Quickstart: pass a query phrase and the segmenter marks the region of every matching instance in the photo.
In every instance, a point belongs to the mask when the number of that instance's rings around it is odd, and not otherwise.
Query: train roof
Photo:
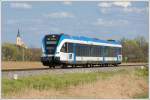
[[[75,40],[88,41],[95,42],[102,43],[115,44],[120,45],[122,44],[118,41],[114,40],[101,40],[96,38],[92,38],[81,36],[72,36],[64,34],[61,34],[62,39],[71,39]]]

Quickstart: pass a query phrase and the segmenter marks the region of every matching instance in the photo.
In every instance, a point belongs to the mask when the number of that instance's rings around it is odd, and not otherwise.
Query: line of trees
[[[123,46],[122,48],[123,62],[148,62],[148,56],[149,44],[145,39],[144,37],[135,37],[137,38],[130,40],[132,39],[127,39],[125,38],[121,39],[122,46]],[[26,49],[21,47],[16,46],[15,44],[5,43],[3,44],[2,45],[2,60],[5,61],[40,61],[40,59],[41,53],[42,53],[40,48],[30,48]]]
[[[2,60],[5,61],[40,61],[41,51],[41,49],[39,48],[30,48],[26,49],[22,47],[18,46],[14,44],[9,43],[6,43],[2,44]]]
[[[122,49],[123,61],[126,62],[148,62],[148,55],[149,51],[148,53],[149,48],[149,44],[144,37],[140,36],[136,37],[137,38],[130,40],[132,39],[124,39],[126,38],[121,39],[122,47],[123,47]]]

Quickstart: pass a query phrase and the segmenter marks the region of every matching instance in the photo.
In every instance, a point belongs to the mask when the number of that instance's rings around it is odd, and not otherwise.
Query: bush
[[[30,48],[26,49],[22,47],[16,46],[18,45],[8,43],[4,43],[3,45],[2,43],[2,60],[5,61],[40,61],[41,51],[41,49],[39,48]]]
[[[121,41],[123,48],[122,46],[123,61],[128,62],[148,62],[148,43],[145,39],[144,37],[140,37],[140,36],[132,40],[127,39],[123,38]]]

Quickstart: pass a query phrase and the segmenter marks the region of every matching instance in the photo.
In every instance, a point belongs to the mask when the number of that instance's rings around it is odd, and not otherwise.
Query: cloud
[[[130,6],[131,6],[131,2],[127,1],[129,2],[125,1],[121,1],[123,2],[102,2],[98,4],[99,7],[103,7],[106,8],[114,6],[126,8]]]
[[[93,23],[96,25],[101,26],[112,26],[113,25],[113,21],[108,21],[101,18],[98,18],[96,22],[97,23]]]
[[[59,28],[55,27],[51,27],[49,30],[49,32],[59,32],[61,30]]]
[[[67,12],[54,12],[52,13],[47,14],[43,15],[46,17],[55,18],[73,18],[75,16],[71,13]]]
[[[32,5],[25,3],[10,3],[10,7],[13,8],[19,8],[28,9],[32,8]]]
[[[16,24],[20,21],[13,19],[15,20],[10,19],[5,22],[9,25]]]
[[[63,3],[63,4],[68,5],[72,5],[72,2],[68,0],[65,0]]]
[[[129,8],[124,8],[123,11],[129,13],[138,13],[147,12],[147,8],[139,8],[135,7],[131,7]]]
[[[39,29],[35,27],[28,27],[27,30],[32,31],[37,31]]]
[[[132,6],[131,2],[101,2],[103,3],[99,3],[98,6],[102,8],[100,8],[101,13],[106,14],[114,10],[120,11],[124,13],[137,13],[148,12],[148,7],[138,8],[140,7],[132,7]],[[112,6],[121,7],[121,9],[113,9],[110,7],[114,7]]]
[[[127,25],[129,22],[126,20],[119,19],[117,20],[105,20],[101,18],[98,18],[96,22],[94,23],[93,24],[97,26],[105,26],[109,27],[123,25]]]
[[[106,14],[112,11],[111,10],[110,8],[101,8],[100,11],[101,13]]]
[[[101,7],[107,7],[105,8],[110,7],[113,5],[111,3],[105,2],[101,2],[103,3],[99,3],[98,6]]]
[[[5,24],[12,25],[18,24],[16,25],[21,24],[33,24],[31,23],[38,24],[42,24],[43,22],[43,20],[41,19],[36,19],[30,18],[32,19],[19,18],[21,19],[10,19],[5,22],[7,23]]]
[[[131,6],[131,2],[113,2],[113,5],[126,8],[130,6]]]

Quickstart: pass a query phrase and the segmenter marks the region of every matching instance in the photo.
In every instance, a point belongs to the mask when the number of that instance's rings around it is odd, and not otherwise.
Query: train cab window
[[[63,52],[67,52],[67,44],[66,43],[64,44],[63,45],[60,51]]]
[[[69,53],[73,53],[73,43],[66,43],[62,46],[61,51],[62,52]]]

